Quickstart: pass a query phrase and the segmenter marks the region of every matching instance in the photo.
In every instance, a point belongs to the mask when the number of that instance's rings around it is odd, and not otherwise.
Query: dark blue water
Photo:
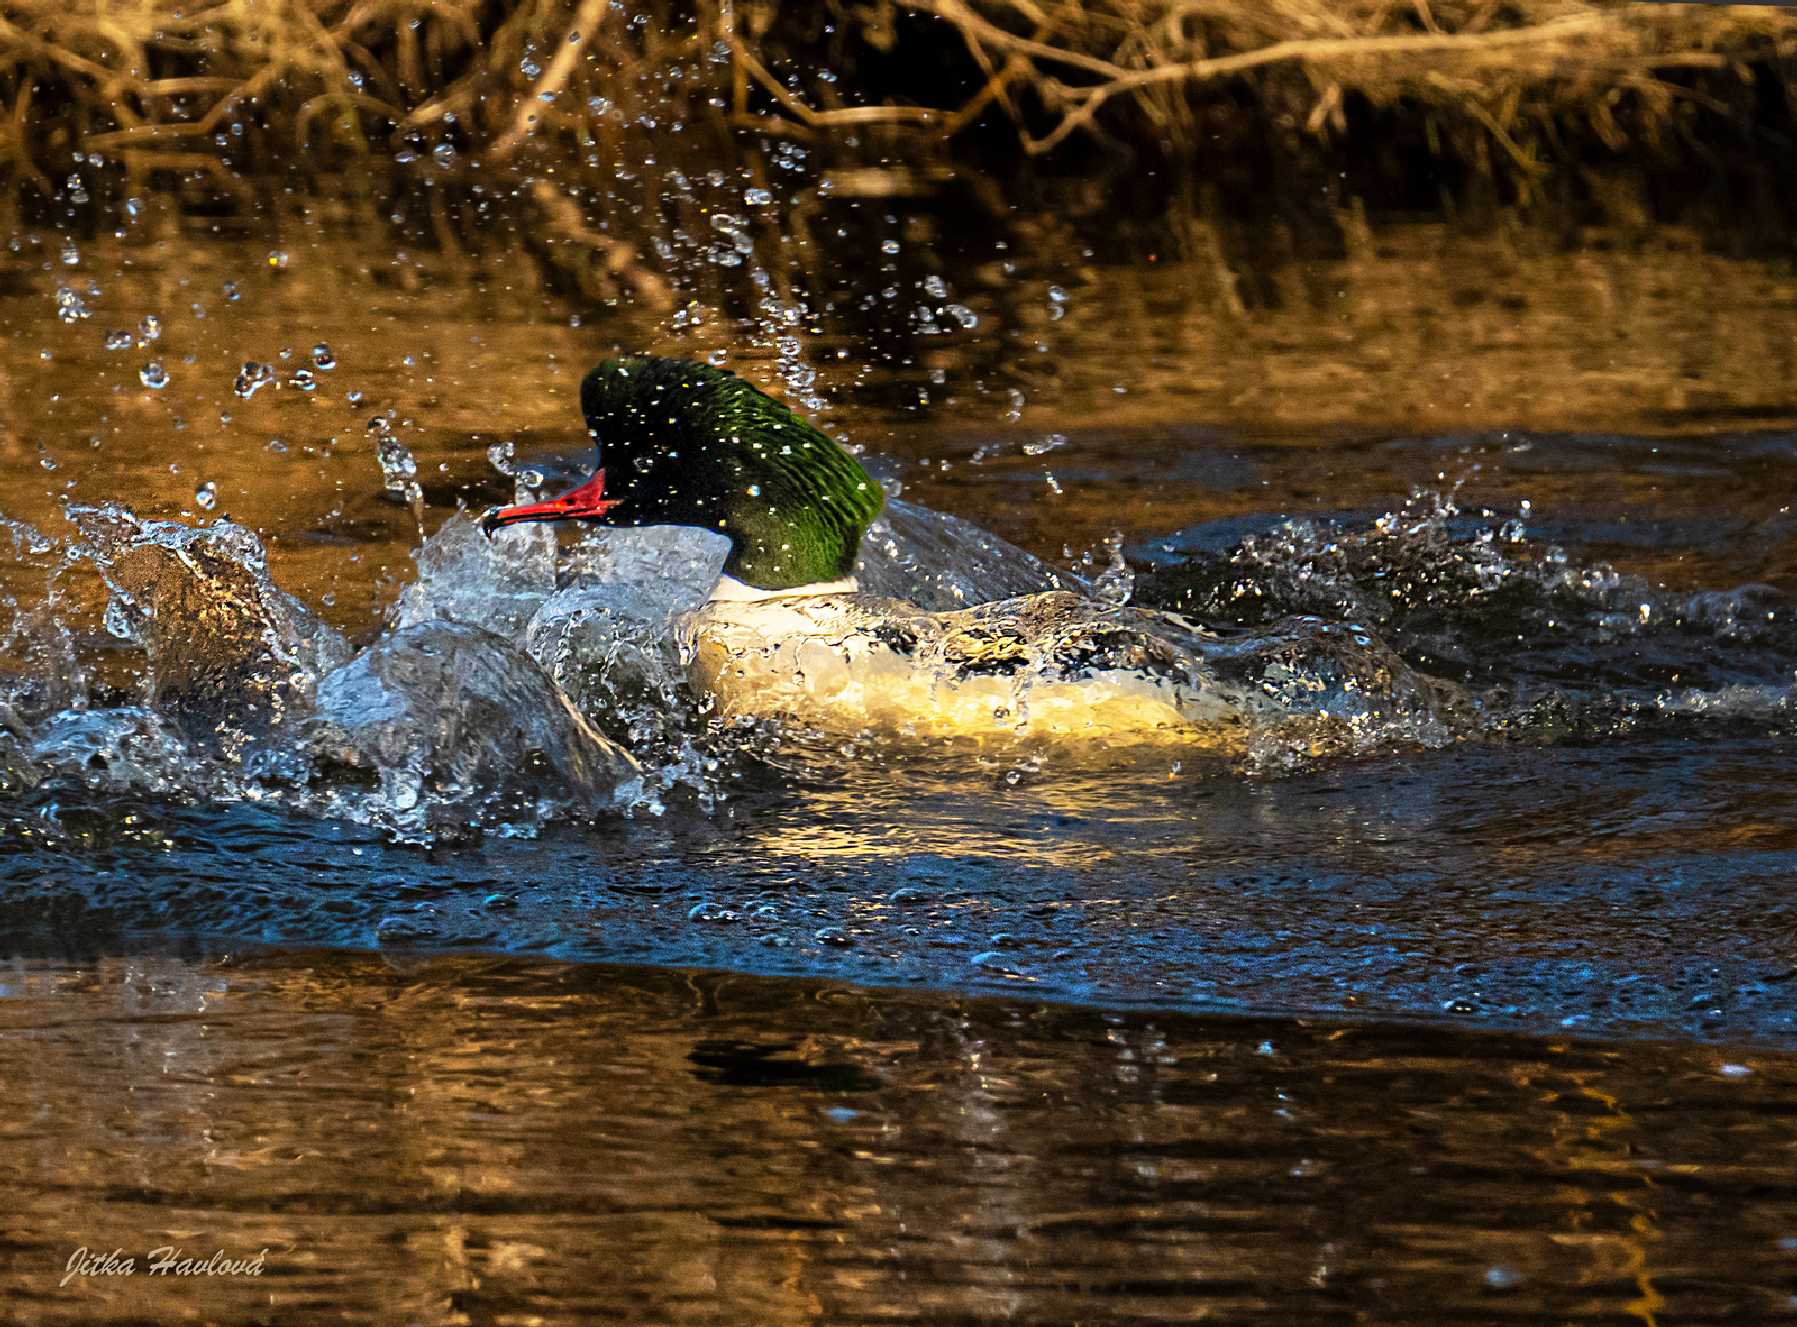
[[[491,839],[426,850],[390,845],[376,832],[235,806],[198,808],[65,797],[14,808],[7,821],[5,929],[23,951],[86,955],[150,935],[415,950],[501,950],[567,958],[807,975],[867,985],[969,989],[1067,1001],[1211,1011],[1304,1012],[1580,1033],[1682,1034],[1779,1046],[1797,1032],[1789,884],[1797,864],[1791,781],[1765,777],[1793,758],[1788,739],[1735,736],[1726,743],[1684,737],[1605,745],[1494,746],[1388,757],[1276,780],[1163,777],[1120,808],[1106,773],[1011,786],[990,769],[904,778],[847,765],[827,787],[746,789],[718,815],[676,811],[657,821],[550,829],[533,841]]]

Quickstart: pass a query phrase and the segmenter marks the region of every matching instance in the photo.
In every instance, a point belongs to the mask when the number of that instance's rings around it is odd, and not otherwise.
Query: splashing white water
[[[1051,737],[1092,753],[1125,739],[1221,751],[1249,770],[1280,774],[1330,757],[1449,742],[1490,722],[1460,689],[1417,672],[1365,626],[1304,616],[1212,634],[1177,616],[1086,591],[1079,582],[965,522],[894,500],[868,537],[857,570],[863,592],[729,603],[710,600],[730,546],[721,536],[695,529],[517,526],[487,537],[466,513],[455,514],[416,552],[417,577],[399,593],[387,628],[360,654],[272,581],[256,536],[226,520],[204,527],[141,520],[120,507],[70,509],[83,537],[66,550],[27,527],[8,526],[18,556],[44,565],[49,607],[11,608],[0,725],[21,778],[69,779],[166,795],[245,797],[363,821],[415,842],[483,830],[530,834],[548,818],[663,808],[676,795],[708,808],[727,796],[732,766],[746,759],[781,763],[821,731],[928,743],[949,736],[1000,744]],[[142,663],[128,704],[91,709],[72,636],[56,611],[57,570],[72,558],[100,569],[107,591],[106,626]],[[19,661],[27,641],[44,656],[30,667]]]

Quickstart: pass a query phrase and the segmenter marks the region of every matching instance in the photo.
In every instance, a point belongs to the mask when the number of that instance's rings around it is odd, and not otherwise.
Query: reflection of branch
[[[314,97],[302,105],[296,114],[294,132],[296,145],[303,148],[309,144],[311,122],[318,116],[333,107],[365,109],[390,121],[397,121],[401,113],[397,107],[365,94],[337,91]]]
[[[477,70],[463,78],[442,96],[415,108],[397,123],[396,135],[402,135],[407,131],[434,122],[452,114],[460,116],[475,101],[483,75],[483,71]]]
[[[511,127],[494,146],[489,156],[496,161],[503,161],[509,158],[523,139],[528,136],[537,117],[537,108],[552,101],[569,80],[582,51],[602,20],[609,0],[583,0],[568,34],[558,47],[555,55],[539,81],[517,108]]]
[[[116,77],[112,71],[66,49],[61,44],[42,39],[17,27],[0,17],[0,39],[29,51],[34,55],[61,65],[92,80],[98,86],[103,88],[112,83]]]
[[[190,172],[204,175],[223,192],[246,198],[252,195],[252,189],[229,170],[217,156],[204,152],[149,152],[135,148],[126,148],[118,155],[129,171],[136,172],[159,170]]]
[[[956,25],[964,43],[986,78],[985,86],[955,112],[944,127],[944,134],[952,137],[973,120],[992,101],[997,100],[1012,121],[1023,133],[1023,119],[1009,92],[1009,85],[1020,75],[1034,68],[1026,52],[1014,51],[1002,69],[996,69],[985,47],[970,26]],[[1046,19],[1039,19],[1030,41],[1037,42],[1048,33],[1052,24]],[[978,19],[969,11],[963,11],[971,18]]]
[[[21,175],[37,187],[47,197],[54,191],[50,181],[31,159],[26,148],[25,125],[30,109],[32,84],[27,80],[21,86],[16,100],[7,118],[4,130],[0,130],[0,160],[10,160]]]
[[[644,266],[635,246],[592,229],[576,203],[548,181],[538,180],[530,186],[529,197],[543,212],[551,244],[571,245],[601,256],[608,275],[632,287],[638,299],[650,307],[664,310],[673,304],[671,288],[662,276]]]

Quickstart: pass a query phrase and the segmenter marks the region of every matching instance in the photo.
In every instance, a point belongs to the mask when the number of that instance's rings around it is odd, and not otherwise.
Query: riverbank
[[[9,4],[0,31],[0,166],[27,211],[162,190],[237,195],[247,180],[307,181],[362,165],[391,163],[419,190],[452,183],[535,194],[547,228],[577,234],[615,270],[638,258],[602,243],[611,225],[653,208],[666,171],[741,170],[775,199],[820,169],[855,172],[851,188],[870,198],[901,199],[954,174],[998,208],[1053,206],[1065,216],[1107,210],[1121,188],[1133,199],[1131,230],[1162,223],[1176,241],[1183,217],[1264,214],[1340,232],[1371,210],[1452,217],[1522,208],[1616,227],[1673,217],[1729,229],[1790,215],[1797,201],[1782,163],[1792,140],[1797,16],[1770,8],[1585,3],[1580,0],[1417,0],[1413,3],[1227,0],[1198,9],[1161,0],[1036,4],[1013,0],[881,0],[826,19],[810,5],[662,1],[623,9],[593,0],[363,2],[332,0],[194,8],[160,0],[73,6],[29,0]]]

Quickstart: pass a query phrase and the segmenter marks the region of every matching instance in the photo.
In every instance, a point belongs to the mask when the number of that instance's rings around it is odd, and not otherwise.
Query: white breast
[[[765,589],[748,584],[728,575],[720,577],[707,602],[740,603],[758,603],[773,600],[856,593],[859,589],[856,579],[852,577],[787,589]]]
[[[1215,682],[1199,659],[1147,631],[1152,614],[1106,606],[1067,592],[1030,595],[956,612],[931,613],[893,599],[817,588],[747,599],[716,595],[688,620],[696,682],[712,691],[726,715],[788,716],[816,729],[856,731],[876,729],[916,735],[1097,737],[1128,734],[1235,745],[1252,704]]]

